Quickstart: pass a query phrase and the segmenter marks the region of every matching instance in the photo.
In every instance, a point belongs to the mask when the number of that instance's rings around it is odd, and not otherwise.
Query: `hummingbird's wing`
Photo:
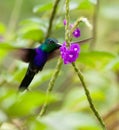
[[[0,45],[0,50],[3,50],[8,51],[8,55],[9,55],[16,58],[25,62],[29,62],[32,57],[33,57],[35,53],[35,49],[33,48],[34,49],[30,48],[19,48],[8,44],[2,43]]]
[[[13,56],[18,59],[23,61],[24,62],[30,62],[30,60],[34,57],[35,53],[35,49],[27,48],[18,48],[16,49],[12,52],[12,54]]]
[[[60,51],[61,50],[57,49],[56,50],[49,54],[48,57],[48,61],[60,55]]]
[[[92,36],[91,38],[89,38],[79,41],[75,41],[70,44],[74,43],[77,43],[81,45],[86,43],[94,39],[93,38]]]

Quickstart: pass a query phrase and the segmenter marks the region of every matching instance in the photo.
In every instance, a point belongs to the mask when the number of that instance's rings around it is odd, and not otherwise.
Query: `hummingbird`
[[[41,45],[36,48],[30,49],[32,48],[24,48],[18,49],[15,55],[16,57],[21,59],[23,61],[29,63],[27,71],[19,87],[19,90],[22,91],[26,89],[27,89],[34,77],[38,72],[42,70],[46,62],[54,57],[54,53],[55,54],[55,58],[57,54],[53,51],[55,51],[61,47],[61,43],[60,45],[57,40],[53,38],[47,38]]]
[[[47,38],[41,45],[36,48],[15,48],[16,51],[13,54],[16,58],[22,60],[24,62],[29,63],[27,71],[19,87],[19,91],[23,91],[27,89],[28,89],[28,87],[36,74],[40,71],[42,71],[43,68],[47,61],[49,61],[51,59],[55,58],[55,57],[60,55],[60,53],[59,49],[61,46],[61,45],[56,39],[52,38]],[[81,44],[85,42],[87,42],[93,38],[89,38],[81,41],[75,42]]]

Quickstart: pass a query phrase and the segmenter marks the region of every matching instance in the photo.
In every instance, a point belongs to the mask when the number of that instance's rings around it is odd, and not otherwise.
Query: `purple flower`
[[[80,29],[78,28],[74,30],[73,33],[72,33],[75,38],[81,37],[80,36]]]
[[[60,48],[60,50],[61,56],[64,62],[64,64],[66,64],[70,63],[75,62],[78,57],[80,50],[80,46],[76,43],[71,44],[69,48],[66,47],[66,42],[64,42]]]
[[[75,52],[79,53],[80,52],[80,48],[79,44],[75,43],[72,43],[71,46],[71,50],[73,50]]]
[[[64,19],[63,24],[66,25],[67,23],[66,19]]]
[[[70,24],[70,28],[74,27],[73,26],[73,24]]]
[[[72,35],[76,38],[79,38],[80,36],[80,30],[81,29],[77,28],[73,31]],[[63,24],[66,25],[67,23],[66,19],[64,19]],[[75,25],[72,24],[70,24],[70,28],[71,28]]]

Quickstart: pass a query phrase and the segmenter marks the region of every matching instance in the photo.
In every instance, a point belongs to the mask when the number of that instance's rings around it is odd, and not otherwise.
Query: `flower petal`
[[[80,29],[78,28],[74,30],[73,33],[72,33],[75,38],[81,37],[80,36]]]
[[[67,24],[67,20],[65,19],[64,18],[63,24],[66,25]]]
[[[78,53],[80,52],[80,45],[77,43],[73,43],[70,45],[70,49]]]

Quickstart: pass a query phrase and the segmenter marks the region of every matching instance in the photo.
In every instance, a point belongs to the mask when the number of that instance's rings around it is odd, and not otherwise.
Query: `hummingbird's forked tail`
[[[32,71],[28,68],[27,72],[19,87],[19,91],[23,91],[28,88],[29,85],[33,79],[36,73]]]

